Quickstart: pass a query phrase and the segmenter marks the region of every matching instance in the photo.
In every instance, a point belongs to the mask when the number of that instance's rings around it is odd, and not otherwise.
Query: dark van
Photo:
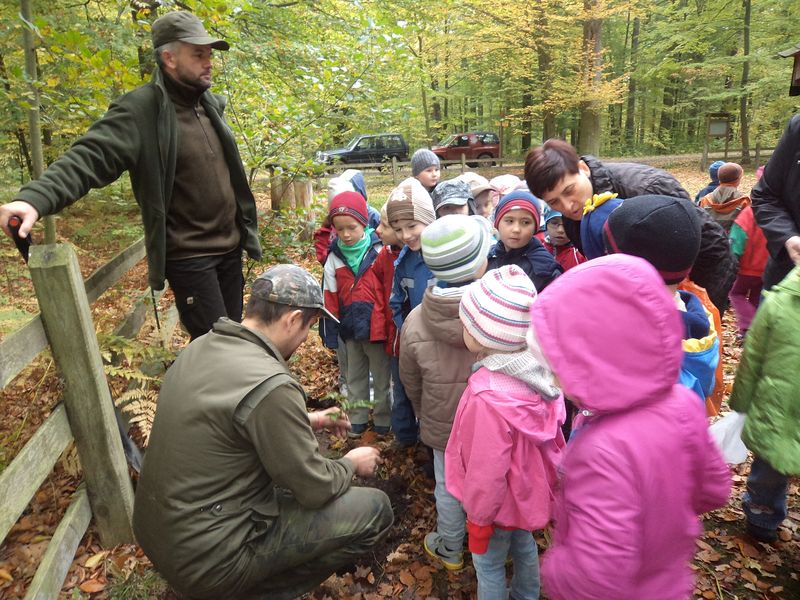
[[[401,134],[393,133],[377,134],[357,135],[343,148],[320,151],[316,153],[316,161],[323,164],[331,164],[336,161],[343,163],[372,163],[390,160],[394,157],[399,161],[408,161],[408,145]]]

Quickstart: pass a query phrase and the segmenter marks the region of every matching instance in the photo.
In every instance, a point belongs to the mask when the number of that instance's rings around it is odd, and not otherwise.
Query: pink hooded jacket
[[[682,325],[674,302],[654,268],[640,258],[620,254],[594,259],[561,275],[531,307],[533,330],[543,353],[561,383],[564,394],[584,410],[570,441],[559,471],[561,478],[557,494],[552,547],[545,553],[542,569],[543,588],[551,600],[571,599],[666,600],[689,598],[694,584],[690,564],[701,525],[697,515],[725,504],[731,486],[730,473],[709,435],[704,411],[690,390],[677,384],[682,357]]]
[[[546,401],[524,382],[504,373],[481,367],[470,378],[457,410],[445,457],[446,487],[451,494],[461,501],[469,521],[480,526],[497,524],[504,527],[530,530],[543,528],[550,521],[557,466],[565,443],[560,428],[566,417],[564,402],[560,395],[551,401]],[[547,379],[551,381],[550,373],[542,368]],[[536,364],[532,356],[525,352],[531,363]]]

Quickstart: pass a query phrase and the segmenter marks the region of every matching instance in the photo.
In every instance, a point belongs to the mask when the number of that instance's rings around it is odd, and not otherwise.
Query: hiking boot
[[[453,571],[462,569],[464,565],[463,560],[463,553],[459,550],[452,550],[448,549],[438,532],[429,532],[424,539],[424,548],[427,554],[442,563],[447,570]]]
[[[746,532],[750,537],[759,542],[769,544],[776,542],[778,538],[778,534],[777,531],[752,524],[748,522],[746,525]]]

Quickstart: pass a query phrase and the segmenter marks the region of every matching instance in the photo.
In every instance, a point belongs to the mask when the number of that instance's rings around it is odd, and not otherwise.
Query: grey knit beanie
[[[412,174],[415,177],[429,167],[433,166],[440,167],[440,162],[439,157],[429,149],[422,148],[416,151],[411,158]]]

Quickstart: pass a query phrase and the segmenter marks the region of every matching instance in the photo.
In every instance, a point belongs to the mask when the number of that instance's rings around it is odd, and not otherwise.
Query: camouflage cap
[[[151,30],[151,35],[154,49],[165,44],[176,41],[197,45],[208,45],[217,50],[229,50],[230,46],[227,41],[210,36],[197,16],[187,11],[174,11],[165,14],[154,21]]]
[[[325,309],[322,288],[313,276],[304,269],[294,264],[281,264],[269,268],[256,279],[251,293],[257,297],[270,302],[301,308],[317,308],[328,318],[332,319],[338,323],[338,319]]]
[[[467,204],[473,198],[469,184],[456,178],[456,179],[447,180],[439,183],[431,193],[431,197],[435,211],[446,205],[455,205],[462,206]]]

